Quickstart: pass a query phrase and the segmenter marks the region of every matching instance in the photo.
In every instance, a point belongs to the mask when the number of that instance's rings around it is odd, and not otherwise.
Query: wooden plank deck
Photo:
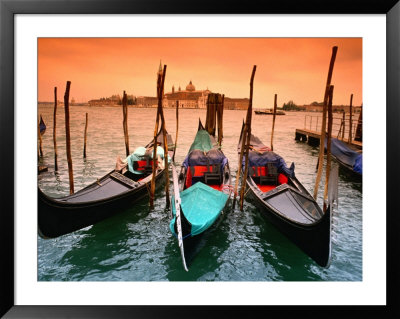
[[[296,138],[297,140],[297,136],[301,137],[301,140],[308,140],[310,145],[311,144],[315,144],[320,139],[321,133],[319,132],[306,129],[296,129]],[[362,142],[352,140],[351,145],[357,148],[358,149],[362,149]],[[347,143],[349,139],[345,138],[344,137],[343,142]],[[336,135],[332,137],[336,138]],[[305,137],[306,139],[303,138]]]

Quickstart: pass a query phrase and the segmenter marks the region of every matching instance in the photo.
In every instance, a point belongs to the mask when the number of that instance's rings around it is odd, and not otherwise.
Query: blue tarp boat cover
[[[358,174],[362,174],[362,154],[361,154],[356,158],[353,168],[354,171],[360,173]]]
[[[201,182],[198,182],[180,193],[181,201],[181,213],[183,212],[185,217],[192,225],[191,234],[192,236],[200,234],[210,227],[216,220],[219,216],[224,208],[228,199],[228,194],[219,191]],[[176,216],[175,203],[174,199],[172,199],[172,206],[173,218],[170,223],[170,229],[173,234],[176,235],[174,228]]]
[[[213,143],[211,138],[209,134],[206,130],[199,130],[197,133],[195,138],[183,163],[183,165],[187,168],[190,166],[204,166],[216,164],[221,164],[221,171],[228,162],[228,159],[226,158],[222,151],[217,148]]]
[[[258,166],[266,166],[267,164],[272,162],[278,168],[278,172],[287,174],[288,176],[292,177],[296,176],[294,172],[295,166],[293,162],[289,168],[288,168],[284,159],[280,156],[272,151],[267,151],[262,153],[251,151],[249,154],[249,167]],[[244,155],[242,163],[243,167],[245,167],[245,157]]]
[[[186,157],[183,163],[183,167],[184,165],[187,169],[190,166],[204,166],[216,164],[220,164],[221,166],[221,171],[228,162],[228,160],[221,150],[217,149],[212,149],[205,153],[203,151],[199,150],[194,150],[189,153]]]
[[[345,143],[335,138],[331,138],[331,154],[341,162],[353,168],[353,171],[358,172],[356,173],[362,174],[362,153],[356,151],[352,149]],[[325,150],[327,146],[327,141],[325,138]]]

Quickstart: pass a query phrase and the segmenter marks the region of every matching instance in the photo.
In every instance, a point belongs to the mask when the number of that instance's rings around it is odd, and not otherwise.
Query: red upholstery
[[[222,191],[223,185],[224,184],[219,185],[207,185],[213,188],[214,189],[219,190],[217,191]]]
[[[258,168],[257,166],[257,170],[258,176],[264,176],[265,176],[267,171],[265,166],[259,166]],[[254,166],[252,168],[254,172],[256,170],[256,167]],[[257,176],[255,173],[251,176]]]
[[[190,166],[192,167],[188,167],[186,176],[185,187],[188,188],[192,185],[192,178],[195,177],[200,177],[204,176],[204,173],[208,171],[208,166]],[[221,187],[223,186],[215,185],[208,185],[210,186],[217,189],[216,187],[222,188]],[[211,173],[213,171],[213,167],[211,165],[209,167]],[[190,168],[194,168],[194,175],[192,175],[192,169]]]
[[[193,166],[194,168],[194,176],[192,177],[200,177],[204,175],[205,174],[203,173],[208,171],[208,167],[206,166]],[[212,166],[209,167],[211,172],[212,172]]]
[[[276,188],[276,185],[263,185],[257,184],[258,188],[263,192],[267,192],[272,190],[272,189]]]
[[[133,169],[135,169],[137,171],[141,171],[145,170],[146,164],[147,166],[147,161],[143,160],[139,161],[136,161],[137,165],[137,167]],[[152,168],[153,161],[151,161],[150,160],[149,164]],[[158,165],[158,163],[156,160],[156,165]]]
[[[278,183],[281,184],[286,184],[288,182],[288,178],[283,174],[281,172],[278,176]]]
[[[263,185],[257,184],[258,188],[263,192],[267,192],[272,190],[272,189],[276,188],[277,185]],[[285,184],[288,182],[288,178],[283,174],[281,172],[278,176],[278,185]]]
[[[192,176],[190,168],[188,168],[187,171],[185,185],[186,188],[189,188],[192,184]]]

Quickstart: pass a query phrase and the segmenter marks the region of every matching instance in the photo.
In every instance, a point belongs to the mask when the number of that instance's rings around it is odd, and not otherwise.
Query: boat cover
[[[345,143],[335,138],[331,138],[331,154],[335,157],[341,162],[353,168],[354,171],[362,174],[362,153],[356,151],[351,148]],[[325,147],[326,149],[327,142],[325,138]]]
[[[192,144],[189,150],[189,154],[192,150],[200,150],[206,152],[207,152],[214,147],[213,143],[209,134],[206,130],[198,130],[198,131]]]
[[[219,164],[221,165],[221,171],[228,162],[228,160],[221,150],[217,149],[212,149],[207,152],[206,153],[200,150],[194,149],[196,150],[191,151],[186,157],[183,163],[183,167],[184,165],[187,169],[190,166],[206,166],[210,165]]]
[[[138,171],[134,170],[134,162],[142,160],[146,153],[146,148],[144,147],[137,147],[133,153],[127,157],[127,158],[123,161],[128,163],[128,167],[129,171],[135,174],[143,174],[143,171]],[[158,145],[157,150],[157,156],[160,156],[162,160],[163,158],[164,160],[164,149]],[[169,163],[170,162],[170,158],[168,158]]]
[[[356,159],[354,165],[353,164],[353,169],[354,171],[360,173],[358,174],[362,174],[362,154],[360,154]]]
[[[249,167],[255,167],[266,166],[267,164],[272,162],[278,169],[278,173],[284,173],[291,177],[295,176],[294,172],[295,166],[293,162],[289,168],[288,168],[284,159],[280,156],[272,151],[259,152],[249,151]],[[243,167],[245,166],[245,157],[244,155],[242,163]]]
[[[201,182],[197,182],[197,183],[181,192],[180,194],[181,200],[181,213],[183,212],[187,220],[192,224],[191,235],[194,236],[200,234],[210,227],[216,220],[225,206],[229,195],[216,190]],[[172,206],[173,218],[170,223],[170,229],[173,234],[176,235],[174,228],[176,216],[175,201],[173,197],[172,202]]]

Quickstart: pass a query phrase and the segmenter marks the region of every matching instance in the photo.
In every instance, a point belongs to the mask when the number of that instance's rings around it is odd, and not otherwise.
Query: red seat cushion
[[[258,167],[253,166],[252,168],[254,173],[253,174],[252,176],[262,176],[266,176],[267,171],[265,166],[258,166]],[[254,171],[256,170],[257,167],[257,172],[258,174],[256,175]]]
[[[208,171],[208,166],[202,165],[198,165],[200,166],[192,166],[188,167],[187,171],[185,184],[186,188],[190,187],[192,184],[192,178],[195,177],[200,177],[204,176],[204,173]],[[214,171],[213,170],[213,168],[211,164],[209,167],[210,172]],[[194,169],[194,173],[192,176],[192,169]],[[216,185],[214,185],[218,187],[220,186]]]
[[[137,171],[141,171],[145,170],[145,169],[147,165],[147,161],[143,160],[138,160],[140,161],[135,161],[136,164],[134,164],[134,169]],[[151,161],[153,160],[149,161],[149,164],[152,168],[153,161]],[[158,164],[156,160],[156,165]]]
[[[286,184],[288,182],[288,178],[283,174],[281,172],[278,176],[278,184]]]
[[[258,188],[263,192],[267,192],[272,190],[272,189],[276,188],[276,185],[263,185],[257,184]]]

